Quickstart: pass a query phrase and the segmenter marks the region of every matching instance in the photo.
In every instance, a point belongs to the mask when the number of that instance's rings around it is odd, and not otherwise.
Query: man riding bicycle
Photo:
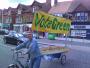
[[[35,38],[33,38],[33,34],[32,30],[28,32],[27,31],[26,37],[29,39],[27,41],[18,45],[15,49],[16,50],[22,49],[23,48],[27,48],[28,49],[26,53],[27,54],[31,55],[30,56],[29,68],[40,68],[41,56],[40,50],[38,46],[37,42]]]

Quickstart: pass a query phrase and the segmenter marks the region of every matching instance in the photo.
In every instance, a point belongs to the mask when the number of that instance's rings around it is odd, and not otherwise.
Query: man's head
[[[26,36],[27,38],[32,39],[33,37],[33,33],[30,29],[30,31],[27,31]]]

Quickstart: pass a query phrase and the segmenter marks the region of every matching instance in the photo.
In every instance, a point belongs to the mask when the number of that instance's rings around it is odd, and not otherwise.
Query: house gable
[[[48,12],[50,10],[51,6],[50,1],[47,1],[50,3],[45,2],[47,3],[40,3],[36,1],[34,1],[31,6],[32,7],[34,8],[35,7],[37,12],[39,10],[46,12]]]
[[[73,12],[77,12],[84,11],[88,11],[88,10],[84,5],[80,3],[74,10]]]

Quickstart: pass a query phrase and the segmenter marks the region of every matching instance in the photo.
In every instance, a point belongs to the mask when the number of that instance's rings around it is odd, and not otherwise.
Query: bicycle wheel
[[[16,64],[11,64],[7,67],[10,68],[18,68],[20,67]]]
[[[61,63],[63,66],[66,62],[66,55],[62,55],[61,58]]]

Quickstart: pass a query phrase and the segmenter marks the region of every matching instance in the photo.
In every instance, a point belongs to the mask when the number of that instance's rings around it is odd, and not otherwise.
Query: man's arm
[[[37,43],[38,42],[34,41],[30,44],[28,51],[27,49],[27,55],[29,52],[33,52],[36,48]]]
[[[17,50],[18,50],[26,47],[27,41],[25,42],[20,44],[14,49]]]

